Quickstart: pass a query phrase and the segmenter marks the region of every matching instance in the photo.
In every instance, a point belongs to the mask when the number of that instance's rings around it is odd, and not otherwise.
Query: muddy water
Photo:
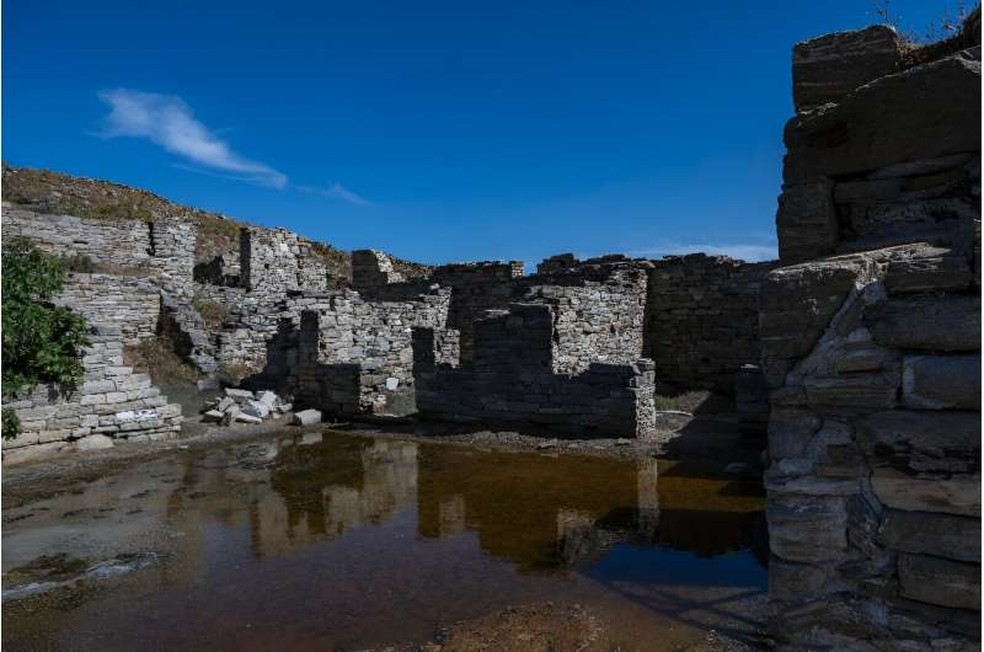
[[[655,650],[702,649],[708,640],[753,644],[761,626],[766,578],[762,562],[762,491],[757,485],[654,460],[631,461],[601,457],[499,452],[324,433],[200,451],[177,451],[166,457],[135,464],[3,511],[3,649],[137,650],[350,650],[428,642],[444,626],[493,614],[511,605],[580,605],[603,629],[594,649]]]

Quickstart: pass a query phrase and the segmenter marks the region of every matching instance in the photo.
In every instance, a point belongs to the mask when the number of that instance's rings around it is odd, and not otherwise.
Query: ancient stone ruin
[[[894,31],[882,26],[825,36],[795,46],[793,76],[797,115],[787,124],[784,181],[777,219],[782,267],[770,272],[761,297],[762,360],[773,406],[769,426],[768,513],[772,558],[769,568],[775,635],[794,649],[968,649],[980,636],[981,521],[980,192],[981,139],[980,32],[978,11],[975,47],[936,48],[931,61],[908,51]]]
[[[295,410],[314,409],[327,420],[406,415],[479,427],[574,436],[654,438],[658,435],[654,395],[661,389],[715,391],[733,396],[748,432],[768,426],[767,473],[772,635],[789,650],[964,650],[980,639],[980,264],[980,11],[955,38],[915,50],[886,26],[824,36],[798,44],[793,51],[794,116],[785,127],[786,155],[776,223],[780,261],[753,264],[700,254],[650,260],[614,255],[581,261],[566,253],[546,259],[529,275],[519,260],[419,266],[373,250],[355,251],[343,258],[290,231],[214,222],[176,210],[130,218],[66,215],[21,201],[3,205],[3,240],[23,234],[50,251],[87,256],[94,269],[73,272],[60,299],[96,326],[82,387],[41,389],[3,404],[20,415],[24,434],[3,444],[5,458],[110,445],[120,439],[171,437],[180,427],[180,409],[123,361],[122,347],[160,337],[202,375],[229,385],[274,393]],[[4,168],[5,178],[28,171]],[[232,228],[238,237],[214,239]]]

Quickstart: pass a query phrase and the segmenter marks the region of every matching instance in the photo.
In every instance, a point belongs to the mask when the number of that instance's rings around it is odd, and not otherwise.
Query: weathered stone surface
[[[890,408],[895,405],[900,379],[899,373],[855,373],[829,377],[808,377],[804,381],[808,403],[814,406],[862,407],[874,409]]]
[[[299,425],[305,426],[320,423],[322,419],[322,415],[320,411],[312,409],[307,409],[294,413],[293,418],[293,423]]]
[[[238,389],[234,388],[226,388],[224,392],[226,396],[238,401],[253,400],[255,397],[253,392],[249,390]]]
[[[870,463],[876,467],[887,467],[911,474],[924,473],[974,473],[980,470],[979,458],[981,447],[981,420],[978,412],[947,412],[893,410],[876,413],[859,419],[856,424],[857,438]]]
[[[947,296],[943,297],[923,297],[908,299],[891,299],[867,307],[864,312],[864,321],[877,343],[887,347],[940,351],[979,351],[981,326],[980,318],[981,304],[979,297]]]
[[[882,545],[905,552],[926,554],[953,559],[981,563],[981,522],[979,518],[963,517],[932,513],[888,510],[878,534],[879,541]]]
[[[876,469],[871,476],[872,489],[880,501],[889,507],[900,510],[934,512],[980,518],[981,510],[981,474],[956,476],[949,478],[915,478],[892,470]]]
[[[257,424],[262,423],[262,418],[244,412],[240,412],[231,417],[232,419],[238,422],[246,423],[251,424]]]
[[[981,102],[980,62],[964,54],[951,57],[881,78],[854,91],[835,106],[828,106],[796,117],[787,124],[785,137],[788,153],[785,159],[784,176],[786,183],[862,172],[908,161],[979,150],[981,138],[979,107]]]
[[[846,522],[847,516],[843,498],[789,494],[770,497],[767,509],[770,537],[770,546],[773,554],[785,560],[795,562],[820,562],[840,559],[847,548]]]
[[[794,360],[809,353],[847,297],[865,268],[865,262],[857,258],[847,258],[785,267],[770,273],[764,285],[760,303],[760,334],[762,341],[764,370],[767,382],[772,388],[781,385]]]
[[[784,186],[779,198],[776,220],[777,231],[779,238],[779,256],[783,265],[791,265],[815,259],[833,252],[837,246],[839,232],[836,208],[834,201],[833,184],[827,177]]]
[[[970,287],[973,281],[973,275],[968,260],[963,256],[952,254],[947,250],[929,249],[917,257],[893,261],[888,265],[884,281],[886,289],[890,295],[937,290],[958,290]]]
[[[917,356],[906,356],[904,360],[902,389],[903,393],[903,403],[908,407],[927,409],[962,409],[981,410],[981,355],[973,355]]]
[[[922,602],[960,609],[981,610],[981,565],[952,561],[924,555],[902,554],[899,560],[900,593],[904,597]]]
[[[797,112],[803,112],[829,102],[837,102],[860,86],[885,75],[893,74],[899,70],[902,60],[902,51],[900,38],[893,28],[881,25],[876,25],[860,30],[830,34],[799,43],[793,48],[793,98]]]
[[[81,452],[111,448],[115,446],[112,438],[101,434],[92,434],[75,441],[75,447]]]

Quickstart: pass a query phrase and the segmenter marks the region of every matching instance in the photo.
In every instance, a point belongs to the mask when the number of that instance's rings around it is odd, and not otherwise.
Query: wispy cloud
[[[673,243],[670,242],[640,250],[630,251],[629,255],[639,257],[659,257],[669,255],[681,255],[693,253],[705,253],[711,255],[721,255],[752,262],[770,260],[779,258],[776,243]]]
[[[234,152],[227,143],[195,118],[191,109],[180,97],[125,89],[99,91],[99,98],[109,106],[111,111],[104,121],[102,135],[106,137],[124,137],[145,138],[166,150],[207,169],[223,172],[245,181],[281,189],[287,187],[288,179],[285,174],[263,163],[246,158]]]
[[[325,196],[342,200],[355,205],[362,206],[371,206],[375,204],[336,182],[325,188],[303,185],[297,185],[296,188],[301,191]]]

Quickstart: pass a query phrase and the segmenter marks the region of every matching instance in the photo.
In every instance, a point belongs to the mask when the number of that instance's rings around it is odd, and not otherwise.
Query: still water
[[[422,444],[325,432],[196,451],[182,451],[128,466],[3,511],[3,649],[130,650],[363,650],[431,641],[441,627],[491,614],[513,605],[580,605],[604,629],[594,650],[697,650],[709,637],[754,644],[765,598],[763,497],[760,485],[652,459],[636,461],[594,456],[505,452],[438,444]]]

